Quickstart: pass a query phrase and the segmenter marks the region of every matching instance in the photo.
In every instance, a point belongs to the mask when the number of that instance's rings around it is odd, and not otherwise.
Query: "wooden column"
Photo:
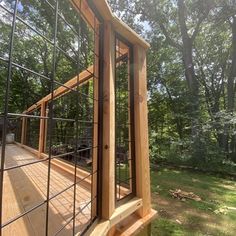
[[[45,133],[44,146],[44,150],[46,153],[47,143],[47,139],[48,125],[48,119],[46,119],[45,122]],[[47,106],[47,102],[46,105],[45,115],[47,118],[49,114],[49,110]]]
[[[134,45],[134,90],[135,102],[134,106],[135,124],[135,139],[136,171],[136,185],[137,197],[143,198],[143,204],[142,208],[137,213],[142,217],[150,213],[151,209],[150,179],[149,149],[148,134],[148,120],[147,97],[146,62],[146,50],[138,45]]]
[[[23,117],[22,120],[21,135],[21,143],[22,145],[25,144],[26,139],[26,135],[27,123],[27,118],[25,117]]]
[[[128,158],[129,172],[129,176],[130,180],[129,181],[130,191],[133,192],[133,178],[135,178],[132,173],[133,167],[132,161],[134,157],[132,155],[132,142],[129,142],[129,154]],[[128,91],[130,91],[131,87],[130,84],[130,65],[130,49],[128,49],[128,71],[127,69],[128,75]],[[129,109],[128,116],[128,123],[131,124],[131,114],[130,105],[131,107],[130,100],[131,96],[130,92],[128,94],[128,105]],[[132,138],[131,129],[131,125],[129,125],[129,140],[133,139]]]
[[[47,120],[43,119],[40,119],[40,123],[39,136],[39,151],[38,155],[40,159],[41,153],[45,153],[45,121]],[[46,104],[44,101],[41,105],[41,107],[40,116],[45,117],[46,115]]]
[[[98,157],[98,114],[99,110],[98,112],[99,86],[99,36],[99,26],[100,25],[96,24],[94,39],[95,43],[94,48],[95,46],[95,52],[94,69],[93,73],[94,73],[93,83],[94,109],[94,113],[93,122],[94,120],[93,129],[93,149],[92,172],[93,170],[92,179],[92,199],[94,199],[92,203],[92,217],[95,217],[97,214],[97,203],[96,199],[93,198],[98,195],[97,194],[97,177]]]
[[[115,36],[110,22],[105,22],[104,25],[104,70],[103,93],[103,151],[102,186],[102,218],[106,219],[110,218],[115,209]]]

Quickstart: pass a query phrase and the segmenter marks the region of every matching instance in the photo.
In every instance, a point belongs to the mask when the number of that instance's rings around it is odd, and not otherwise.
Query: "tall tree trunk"
[[[228,93],[228,98],[227,102],[228,106],[228,111],[231,112],[232,112],[236,109],[234,108],[235,102],[235,86],[236,68],[236,17],[233,17],[232,30],[232,62],[230,75],[228,79],[227,91]]]
[[[186,13],[184,2],[183,0],[178,0],[178,13],[180,29],[181,29],[181,34],[183,45],[182,53],[185,71],[185,75],[189,89],[191,100],[192,112],[194,116],[193,117],[198,119],[199,103],[199,86],[195,73],[193,61],[193,42],[192,38],[190,38],[188,34],[188,30],[186,25],[186,21],[185,17]]]
[[[236,85],[235,87],[236,77],[236,16],[235,16],[232,18],[233,20],[231,27],[232,25],[232,62],[230,74],[228,80],[227,90],[228,96],[227,103],[228,107],[228,111],[233,117],[235,110],[235,93]],[[231,138],[229,147],[230,149],[230,157],[235,163],[236,161],[236,135],[233,134]],[[233,131],[235,128],[236,127],[233,127]]]
[[[186,7],[184,3],[184,0],[178,0],[178,14],[179,24],[181,32],[181,36],[183,45],[182,50],[183,59],[185,71],[185,75],[189,89],[189,95],[191,106],[191,111],[190,115],[191,115],[192,130],[193,152],[193,158],[196,159],[196,163],[198,158],[204,157],[204,153],[201,152],[203,147],[200,143],[199,130],[199,87],[198,80],[197,80],[194,68],[193,59],[193,40],[194,39],[189,36],[187,27],[186,22]]]

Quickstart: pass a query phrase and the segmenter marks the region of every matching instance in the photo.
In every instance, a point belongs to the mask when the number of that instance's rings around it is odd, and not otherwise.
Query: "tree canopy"
[[[150,148],[153,161],[163,160],[193,165],[193,166],[214,168],[214,164],[221,166],[226,163],[236,162],[235,98],[236,62],[236,2],[232,0],[225,1],[221,0],[199,0],[195,1],[189,0],[109,0],[115,13],[150,42],[151,46],[148,55],[149,116]]]

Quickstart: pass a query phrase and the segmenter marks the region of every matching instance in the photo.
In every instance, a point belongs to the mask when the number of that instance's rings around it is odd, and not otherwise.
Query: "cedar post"
[[[25,117],[23,117],[22,120],[21,135],[21,143],[22,145],[25,144],[26,139],[26,135],[27,123],[27,118]]]
[[[93,70],[94,70],[93,86],[94,106],[93,130],[93,148],[92,153],[93,151],[92,170],[92,200],[93,198],[92,207],[92,217],[95,217],[97,214],[97,202],[95,198],[96,195],[97,197],[97,178],[98,152],[98,114],[99,110],[98,109],[99,89],[99,61],[99,26],[100,25],[96,24],[94,39],[95,39],[95,57]]]
[[[45,151],[45,119],[40,118],[40,125],[39,142],[39,155],[38,153],[39,158],[41,157],[41,153],[44,153]],[[47,116],[46,115],[46,104],[44,101],[41,105],[41,107],[40,116],[43,117]]]
[[[134,91],[135,101],[134,105],[135,123],[135,140],[136,172],[136,185],[137,197],[143,198],[143,204],[142,208],[138,211],[139,217],[143,217],[151,212],[151,205],[150,182],[150,174],[149,153],[148,130],[148,120],[147,97],[146,60],[146,50],[138,45],[134,45]]]
[[[106,21],[104,24],[104,62],[103,101],[103,152],[102,189],[102,219],[109,219],[114,211],[115,209],[115,146],[115,35],[112,29],[111,23]]]

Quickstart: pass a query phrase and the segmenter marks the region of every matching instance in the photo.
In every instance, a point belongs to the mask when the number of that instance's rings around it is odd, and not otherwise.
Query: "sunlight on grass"
[[[236,185],[235,181],[204,174],[175,170],[165,168],[158,171],[151,171],[152,185],[152,192],[154,207],[158,212],[158,219],[153,223],[152,230],[152,235],[168,236],[169,235],[216,235],[235,236],[236,228]],[[203,200],[198,202],[189,199],[182,201],[178,199],[174,199],[169,193],[170,188],[171,190],[179,189],[196,194]]]
[[[183,235],[184,231],[183,227],[182,227],[176,223],[170,221],[165,219],[159,219],[155,221],[152,226],[152,234],[155,235],[167,236],[170,235]],[[157,232],[159,234],[153,234],[153,232]]]

